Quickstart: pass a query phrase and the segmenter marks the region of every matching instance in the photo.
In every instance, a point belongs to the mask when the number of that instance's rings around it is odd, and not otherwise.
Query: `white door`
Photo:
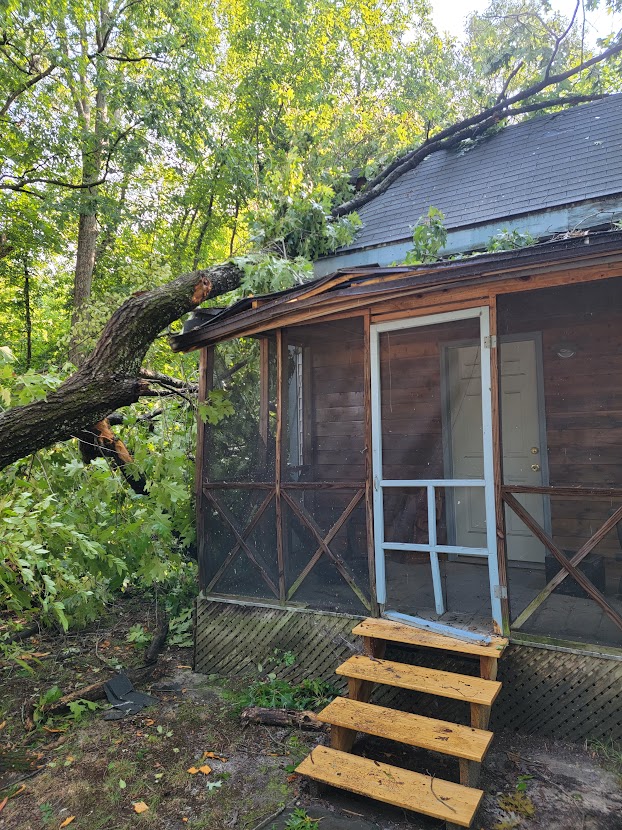
[[[539,486],[543,483],[543,452],[546,448],[540,446],[541,427],[537,367],[538,354],[535,339],[529,338],[500,343],[502,412],[503,468],[505,484]],[[450,442],[448,464],[455,478],[471,477],[482,473],[484,468],[483,458],[477,438],[479,398],[481,394],[479,344],[447,347],[446,362],[449,381],[446,387],[451,390],[448,410]],[[486,536],[485,512],[481,492],[455,490],[453,496],[453,533],[456,544],[473,546],[484,543]],[[511,511],[506,511],[507,558],[513,561],[544,562],[545,548]],[[538,523],[545,527],[544,496],[528,495],[518,497]]]

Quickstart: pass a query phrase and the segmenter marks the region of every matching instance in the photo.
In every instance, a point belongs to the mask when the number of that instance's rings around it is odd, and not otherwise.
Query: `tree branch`
[[[173,390],[179,390],[194,394],[198,392],[198,384],[190,384],[183,380],[144,368],[142,368],[139,373],[140,377],[145,379],[153,383],[158,384]]]
[[[356,210],[385,191],[404,173],[418,166],[428,155],[454,146],[467,138],[472,138],[482,134],[488,128],[513,115],[519,114],[519,110],[511,111],[510,107],[534,97],[548,88],[557,85],[579,73],[622,52],[622,38],[599,54],[556,75],[547,75],[527,88],[497,102],[492,106],[441,131],[404,155],[396,159],[386,167],[358,194],[346,202],[332,209],[333,217],[343,216]],[[559,106],[561,101],[566,105],[566,100],[556,97],[551,103],[539,102],[539,109],[544,109],[548,106]],[[608,97],[603,95],[591,97],[587,100]],[[573,100],[578,103],[577,96]],[[569,96],[569,102],[574,98]]]
[[[561,45],[570,32],[575,22],[581,0],[577,0],[574,11],[569,24],[562,34],[555,37],[555,42],[552,54],[547,65],[545,73],[545,79],[549,77],[555,59]]]
[[[80,432],[103,420],[113,410],[134,403],[148,387],[148,382],[138,377],[142,362],[151,343],[164,328],[208,298],[231,290],[239,285],[243,275],[242,271],[232,263],[225,263],[208,269],[183,275],[172,282],[147,292],[139,292],[124,302],[107,323],[95,348],[76,373],[43,400],[0,413],[0,469],[47,446],[74,437]]]
[[[129,127],[117,136],[107,152],[105,161],[104,170],[99,179],[92,181],[76,183],[58,179],[42,177],[29,177],[26,172],[20,177],[15,179],[15,183],[0,182],[0,189],[26,193],[41,198],[45,198],[35,191],[25,189],[35,184],[46,184],[72,190],[83,190],[96,187],[106,182],[110,171],[110,166],[115,149],[118,145],[140,122],[138,122]]]
[[[33,76],[27,81],[11,93],[9,94],[5,103],[0,110],[0,117],[3,117],[7,112],[16,99],[30,88],[35,85],[48,76],[57,68],[56,64],[51,64],[47,69]]]

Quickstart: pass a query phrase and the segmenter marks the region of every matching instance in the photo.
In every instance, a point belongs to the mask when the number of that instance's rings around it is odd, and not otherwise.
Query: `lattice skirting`
[[[498,665],[503,689],[493,708],[492,730],[505,729],[574,741],[589,739],[622,740],[622,661],[519,645],[511,645]],[[279,675],[295,683],[305,677],[329,679],[341,688],[344,684],[333,674],[337,665],[360,649],[360,640],[350,634],[357,618],[329,613],[239,605],[199,598],[197,602],[195,647],[195,671],[235,676],[256,675],[259,663],[264,673],[270,671],[284,652],[292,652],[297,658],[290,668],[279,668]],[[467,722],[466,707],[444,700],[383,688],[375,701],[433,716]],[[393,648],[386,657],[471,674],[478,671],[474,661],[422,650],[417,652]]]

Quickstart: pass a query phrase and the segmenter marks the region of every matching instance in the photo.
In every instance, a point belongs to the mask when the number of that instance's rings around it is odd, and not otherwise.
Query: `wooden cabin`
[[[567,739],[622,739],[622,231],[567,233],[532,246],[412,267],[354,264],[349,249],[331,259],[340,268],[299,287],[269,296],[249,298],[215,314],[199,315],[177,341],[178,349],[201,349],[201,397],[208,400],[211,390],[228,389],[236,411],[214,427],[200,423],[197,462],[197,506],[200,594],[197,609],[195,664],[198,671],[242,673],[284,650],[299,656],[289,676],[330,676],[345,658],[351,698],[367,706],[376,675],[352,673],[354,626],[376,663],[386,656],[379,644],[418,646],[416,662],[438,672],[448,669],[494,682],[498,656],[501,691],[492,712],[492,725]],[[357,722],[334,712],[335,748],[349,752]],[[412,678],[401,686],[418,694],[419,711],[437,716],[446,710],[428,697],[432,689]],[[488,685],[488,704],[480,712],[472,699],[470,727],[486,730],[496,691]],[[462,785],[474,783],[467,765],[480,756],[459,754]],[[373,203],[361,213],[368,239],[377,209]],[[414,660],[401,652],[401,665]],[[622,194],[622,168],[616,184]]]

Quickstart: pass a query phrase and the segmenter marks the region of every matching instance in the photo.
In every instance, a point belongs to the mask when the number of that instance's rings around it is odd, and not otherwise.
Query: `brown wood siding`
[[[365,480],[365,445],[363,322],[359,317],[327,324],[292,328],[288,331],[288,342],[304,346],[303,362],[307,361],[310,368],[305,377],[303,392],[304,407],[309,413],[305,420],[305,432],[303,440],[303,456],[306,470],[303,477],[307,480],[320,481],[349,481],[362,484]]]
[[[616,487],[622,486],[622,279],[549,289],[518,295],[509,295],[499,299],[500,333],[542,332],[542,364],[546,419],[549,480],[550,485]],[[619,505],[615,501],[588,499],[581,501],[551,498],[552,534],[560,547],[575,552]],[[622,578],[621,546],[614,529],[596,551],[608,554],[607,581],[610,588]],[[556,352],[565,345],[575,348],[575,356],[563,360]]]

